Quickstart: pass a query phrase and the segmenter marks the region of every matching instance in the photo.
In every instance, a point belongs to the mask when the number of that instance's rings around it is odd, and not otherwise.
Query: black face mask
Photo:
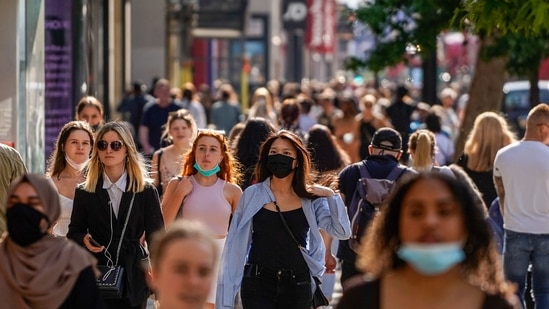
[[[92,130],[92,132],[98,132],[96,131],[100,128],[100,124],[96,124],[96,125],[91,126]]]
[[[47,217],[42,213],[35,209],[30,205],[22,203],[18,203],[7,209],[6,213],[7,225],[9,236],[15,243],[23,247],[33,244],[47,234],[41,230],[40,223],[43,217],[47,220]]]
[[[279,154],[275,154],[273,155],[269,155],[267,159],[266,166],[269,171],[277,178],[284,178],[288,176],[293,170],[292,165],[294,158],[285,155]]]

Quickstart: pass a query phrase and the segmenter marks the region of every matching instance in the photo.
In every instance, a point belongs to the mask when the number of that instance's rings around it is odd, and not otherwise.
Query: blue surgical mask
[[[208,177],[214,175],[221,170],[218,164],[213,168],[209,170],[205,170],[200,167],[196,161],[195,164],[193,166],[200,174],[206,177]]]
[[[424,275],[437,275],[445,272],[455,265],[461,262],[465,259],[465,254],[463,250],[461,242],[451,242],[453,243],[431,244],[420,244],[414,243],[402,244],[397,253],[398,256],[409,264],[418,272]]]

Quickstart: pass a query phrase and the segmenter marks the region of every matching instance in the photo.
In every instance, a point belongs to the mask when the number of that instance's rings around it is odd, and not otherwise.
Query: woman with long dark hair
[[[347,238],[350,234],[349,220],[341,196],[329,188],[314,184],[309,153],[300,138],[295,134],[288,131],[280,131],[267,139],[261,147],[259,159],[255,171],[258,183],[247,188],[241,198],[231,223],[221,261],[216,303],[218,308],[233,308],[237,292],[240,288],[243,307],[247,308],[310,308],[312,300],[312,292],[317,286],[312,278],[321,276],[324,271],[324,262],[325,248],[319,229],[321,228],[334,238]]]

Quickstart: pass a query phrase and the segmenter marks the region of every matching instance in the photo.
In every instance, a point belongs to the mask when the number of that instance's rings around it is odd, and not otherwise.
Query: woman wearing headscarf
[[[7,218],[8,234],[0,242],[0,299],[3,308],[31,308],[35,309],[64,308],[103,308],[96,284],[95,269],[96,260],[75,243],[64,238],[52,236],[51,231],[61,212],[58,193],[55,187],[45,176],[33,174],[27,174],[18,178],[12,183],[8,193],[7,204]]]

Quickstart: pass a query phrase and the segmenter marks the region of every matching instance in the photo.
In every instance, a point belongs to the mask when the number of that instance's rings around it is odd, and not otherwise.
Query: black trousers
[[[241,294],[242,304],[244,309],[284,309],[288,308],[297,309],[310,309],[312,301],[312,293],[311,278],[308,269],[299,271],[280,269],[270,269],[259,266],[255,264],[247,264],[245,267],[241,290]]]

